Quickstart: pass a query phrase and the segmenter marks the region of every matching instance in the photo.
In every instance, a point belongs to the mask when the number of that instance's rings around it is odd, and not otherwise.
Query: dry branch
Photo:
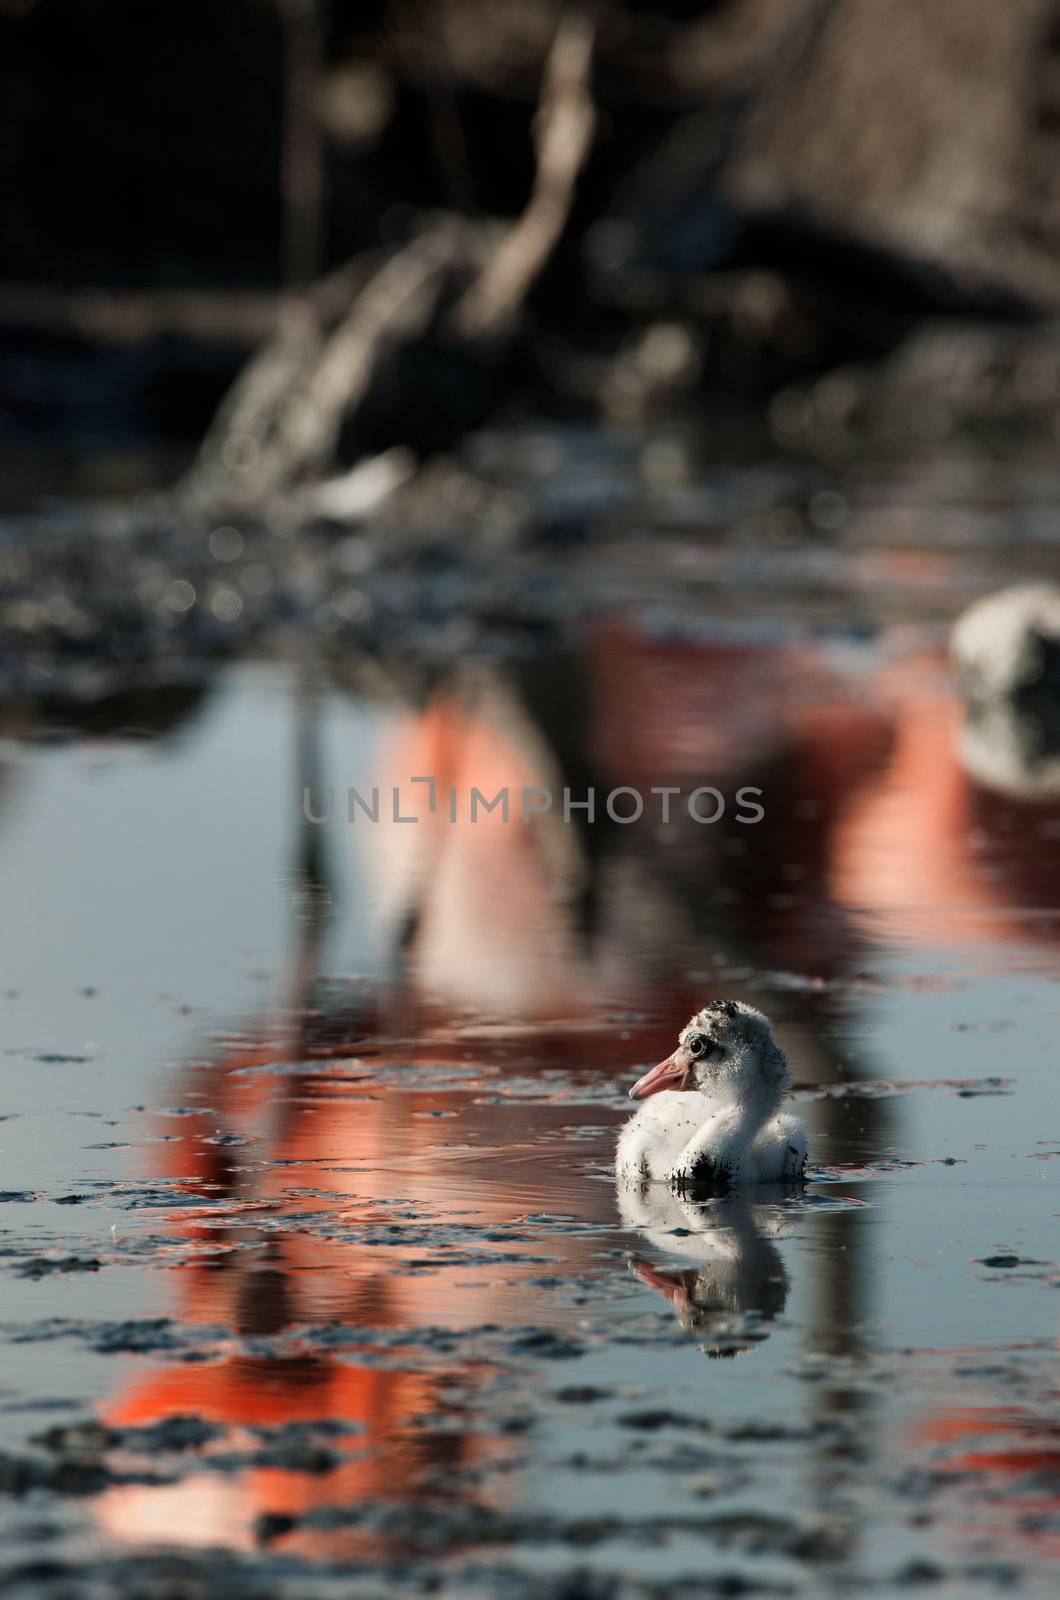
[[[299,473],[318,469],[327,463],[336,442],[343,415],[364,396],[381,359],[394,344],[423,332],[436,308],[446,279],[460,255],[456,230],[443,225],[421,235],[381,266],[322,349],[321,356],[303,391],[293,397],[280,422],[279,437],[290,470]]]
[[[451,217],[432,223],[362,280],[347,309],[326,332],[320,290],[291,298],[275,335],[249,363],[223,404],[184,488],[197,502],[236,508],[265,504],[329,470],[344,420],[362,404],[391,354],[425,334],[459,280],[473,279],[454,308],[447,334],[456,345],[499,343],[511,333],[529,290],[555,246],[568,219],[578,176],[591,146],[595,118],[589,87],[593,45],[593,26],[579,12],[561,21],[546,66],[536,128],[537,168],[530,199],[520,219],[498,238],[494,225],[469,225]]]
[[[509,329],[531,285],[555,247],[568,218],[576,183],[590,148],[595,124],[595,113],[589,87],[595,28],[584,15],[576,14],[561,20],[546,66],[541,103],[536,124],[537,168],[529,204],[513,228],[505,235],[478,278],[461,300],[455,315],[456,327],[465,337],[479,339],[495,337]]]
[[[331,333],[323,336],[318,320],[308,302],[294,302],[273,338],[253,358],[230,391],[202,447],[184,488],[191,499],[236,507],[264,501],[289,489],[300,479],[328,468],[344,415],[363,397],[388,347],[421,331],[429,321],[457,252],[455,229],[441,225],[422,234],[387,260],[369,277]]]

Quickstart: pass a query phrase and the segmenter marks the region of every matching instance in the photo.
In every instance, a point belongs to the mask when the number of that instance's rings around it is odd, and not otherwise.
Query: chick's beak
[[[692,1058],[684,1047],[679,1048],[640,1078],[629,1090],[629,1098],[634,1099],[643,1099],[664,1090],[681,1090],[687,1085]]]
[[[664,1271],[643,1257],[633,1256],[629,1258],[629,1267],[643,1283],[665,1297],[679,1312],[689,1310],[690,1296],[686,1280],[688,1276],[684,1271]]]

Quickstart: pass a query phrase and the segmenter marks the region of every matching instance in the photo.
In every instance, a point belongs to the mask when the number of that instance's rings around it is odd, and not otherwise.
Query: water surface
[[[856,631],[787,596],[787,626],[656,613],[652,596],[577,625],[559,652],[463,659],[407,690],[367,694],[297,660],[231,664],[165,728],[48,735],[24,721],[3,748],[0,857],[8,914],[0,925],[3,1340],[0,1480],[7,1581],[16,1594],[80,1573],[119,1588],[208,1560],[207,1581],[345,1594],[438,1585],[442,1592],[659,1593],[712,1582],[729,1592],[890,1592],[939,1579],[948,1594],[1053,1593],[1059,1542],[1056,1343],[1058,807],[987,793],[960,766],[959,714],[942,649],[948,615],[967,597],[961,558],[946,572],[916,570],[895,618]],[[747,998],[770,1013],[787,1048],[812,1150],[806,1189],[681,1204],[664,1191],[617,1196],[609,1166],[629,1084],[709,996]],[[714,787],[731,803],[716,827],[649,813],[637,824],[466,816],[465,796],[509,787]],[[456,822],[407,782],[428,773],[461,796]],[[384,794],[379,823],[341,814],[349,786]],[[333,787],[339,802],[326,825],[306,822],[302,794]],[[765,819],[742,826],[730,798],[742,784],[761,790]],[[417,822],[395,823],[386,798],[395,782]]]

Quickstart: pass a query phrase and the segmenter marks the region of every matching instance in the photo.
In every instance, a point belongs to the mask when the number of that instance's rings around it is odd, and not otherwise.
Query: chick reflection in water
[[[769,1335],[762,1325],[781,1315],[787,1298],[788,1279],[774,1239],[788,1230],[789,1214],[781,1201],[785,1191],[781,1185],[769,1186],[777,1195],[772,1203],[760,1198],[768,1191],[760,1188],[753,1202],[744,1191],[697,1204],[660,1185],[635,1186],[618,1183],[619,1210],[626,1227],[638,1230],[654,1248],[689,1259],[694,1264],[681,1268],[662,1267],[639,1255],[630,1257],[630,1266],[642,1283],[659,1293],[671,1304],[683,1327],[704,1337],[703,1349],[711,1358],[744,1354]]]

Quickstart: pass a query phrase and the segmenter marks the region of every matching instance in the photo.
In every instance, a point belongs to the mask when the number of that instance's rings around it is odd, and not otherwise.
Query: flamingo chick
[[[713,1001],[693,1017],[681,1033],[675,1051],[633,1084],[629,1097],[646,1102],[624,1127],[618,1141],[616,1167],[620,1179],[629,1182],[667,1181],[679,1191],[700,1188],[724,1190],[741,1185],[803,1179],[807,1155],[806,1133],[795,1119],[779,1111],[790,1080],[786,1058],[762,1012],[740,1001]]]

